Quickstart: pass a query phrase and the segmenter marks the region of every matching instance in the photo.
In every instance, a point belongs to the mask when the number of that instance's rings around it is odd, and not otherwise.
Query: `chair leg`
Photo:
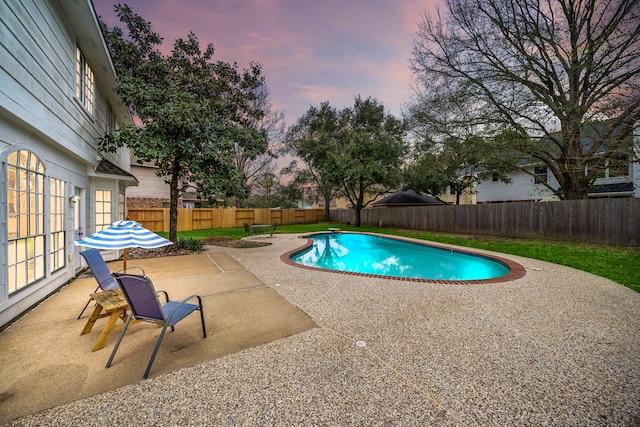
[[[204,338],[206,338],[206,330],[204,318],[202,302],[200,297],[198,295],[199,307],[199,308],[201,320],[203,335]]]
[[[131,321],[133,316],[133,312],[131,312],[127,318],[127,319],[124,325],[117,341],[114,347],[106,365],[106,368],[109,368],[116,353],[123,337]]]
[[[84,312],[87,308],[91,301],[91,297],[87,302],[83,309],[82,310],[77,318],[77,320],[79,320],[83,314]]]
[[[90,298],[86,304],[83,309],[80,313],[77,319],[78,320],[80,319],[85,310],[86,310],[92,299]],[[99,285],[94,291],[94,293],[98,291],[99,287]]]
[[[145,372],[143,376],[144,379],[148,378],[149,373],[153,363],[162,341],[166,332],[166,330],[169,325],[165,323],[158,339],[147,367]],[[204,319],[203,308],[201,299],[198,295],[197,297],[199,304],[199,308],[202,326],[203,332],[203,337],[207,338],[206,337],[206,331]],[[173,324],[171,327],[173,332],[174,329]]]
[[[165,323],[162,330],[152,354],[147,367],[143,376],[144,380],[148,377],[150,370],[155,358],[166,331],[168,325]]]

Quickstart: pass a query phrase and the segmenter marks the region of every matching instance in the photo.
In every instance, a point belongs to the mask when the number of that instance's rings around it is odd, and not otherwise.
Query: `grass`
[[[277,233],[305,233],[319,231],[325,231],[330,227],[336,227],[346,231],[359,231],[380,233],[415,238],[430,241],[486,250],[532,258],[579,269],[614,281],[640,293],[640,249],[607,245],[547,241],[530,239],[521,239],[471,235],[456,235],[370,226],[355,227],[351,225],[328,223],[312,224],[278,225]],[[203,239],[210,236],[225,236],[236,239],[247,236],[243,228],[203,230],[179,233],[179,237],[190,237],[196,239]]]

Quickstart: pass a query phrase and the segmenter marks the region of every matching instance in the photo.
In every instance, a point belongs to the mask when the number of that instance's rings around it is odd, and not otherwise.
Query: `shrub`
[[[177,244],[176,243],[177,248],[197,252],[202,252],[204,249],[204,243],[202,240],[189,237],[184,238],[179,238]]]

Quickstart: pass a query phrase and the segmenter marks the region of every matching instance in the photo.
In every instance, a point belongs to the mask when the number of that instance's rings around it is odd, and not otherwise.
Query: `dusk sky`
[[[164,38],[163,51],[168,52],[176,38],[186,38],[190,30],[197,36],[203,49],[211,42],[215,48],[214,59],[232,63],[237,62],[240,69],[246,68],[251,61],[262,65],[274,109],[284,111],[287,125],[291,125],[312,105],[317,106],[325,100],[338,110],[352,105],[355,96],[378,98],[393,115],[400,116],[402,103],[409,101],[411,76],[408,66],[412,36],[424,12],[433,13],[445,0],[324,0],[320,1],[300,0],[120,0],[132,8],[134,12],[152,23],[153,29]],[[110,27],[121,26],[114,12],[115,0],[93,0],[97,15]]]

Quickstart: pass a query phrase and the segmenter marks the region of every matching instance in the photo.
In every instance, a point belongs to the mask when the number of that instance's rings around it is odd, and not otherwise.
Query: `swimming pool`
[[[284,260],[302,267],[354,274],[370,275],[405,280],[415,280],[445,282],[491,282],[511,280],[524,275],[524,269],[517,263],[497,257],[488,257],[483,255],[424,244],[397,238],[363,233],[340,233],[322,233],[305,236],[309,240],[306,246],[283,256]]]

